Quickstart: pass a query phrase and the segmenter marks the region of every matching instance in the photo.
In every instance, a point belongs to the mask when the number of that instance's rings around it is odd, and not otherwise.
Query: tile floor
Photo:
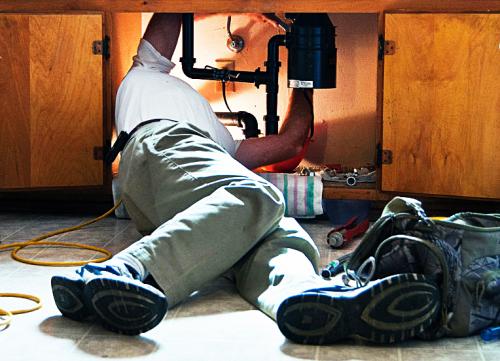
[[[395,346],[381,347],[349,342],[327,347],[305,346],[286,342],[273,321],[239,298],[232,285],[223,279],[217,280],[182,305],[170,311],[166,319],[155,329],[136,337],[121,336],[108,332],[97,325],[75,322],[61,317],[52,299],[49,284],[51,276],[61,269],[26,265],[13,261],[7,252],[0,252],[0,292],[11,292],[35,294],[42,298],[44,305],[42,309],[32,313],[14,316],[11,326],[0,332],[0,359],[8,361],[27,360],[65,360],[80,361],[107,358],[117,360],[193,360],[200,361],[221,360],[250,361],[279,360],[361,360],[406,361],[419,360],[487,361],[500,360],[500,342],[485,344],[476,337],[461,339],[446,339],[435,342],[412,341]],[[26,240],[47,231],[76,224],[88,219],[88,216],[73,216],[0,213],[0,241],[4,244],[15,241]],[[84,230],[53,238],[104,246],[115,253],[140,237],[130,221],[109,218]],[[53,260],[85,259],[89,254],[71,249],[31,248],[23,251],[22,255]],[[331,226],[325,221],[315,221],[302,224],[319,244],[324,264],[340,255],[329,249],[324,240]],[[10,309],[26,308],[30,302],[3,298],[0,302],[0,307]]]

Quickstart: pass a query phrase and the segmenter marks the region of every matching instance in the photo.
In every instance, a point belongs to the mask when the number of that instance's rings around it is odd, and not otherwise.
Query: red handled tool
[[[345,224],[330,231],[327,236],[327,243],[333,248],[341,248],[346,242],[350,242],[354,238],[358,236],[363,234],[368,229],[369,225],[368,219],[363,220],[361,223],[357,223],[358,216],[354,216]]]

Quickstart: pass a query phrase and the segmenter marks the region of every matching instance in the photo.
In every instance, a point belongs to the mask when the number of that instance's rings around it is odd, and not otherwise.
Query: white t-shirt
[[[234,157],[238,143],[234,141],[230,133],[218,119],[207,100],[188,84],[182,80],[169,74],[175,64],[161,55],[148,41],[142,39],[138,48],[137,55],[133,57],[134,62],[132,67],[122,82],[117,93],[115,122],[118,134],[122,131],[129,132],[140,123],[152,119],[170,119],[182,122],[187,122],[209,133],[212,139]]]

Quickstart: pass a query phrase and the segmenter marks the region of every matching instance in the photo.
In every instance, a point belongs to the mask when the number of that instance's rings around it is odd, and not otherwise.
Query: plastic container
[[[324,212],[328,217],[330,221],[333,225],[342,225],[346,223],[350,219],[354,216],[358,216],[358,223],[364,220],[369,218],[369,214],[371,206],[371,201],[367,200],[323,200],[323,208]]]

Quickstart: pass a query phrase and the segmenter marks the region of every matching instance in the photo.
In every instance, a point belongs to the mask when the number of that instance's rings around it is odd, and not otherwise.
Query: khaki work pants
[[[138,229],[145,236],[124,251],[139,259],[166,294],[170,307],[174,306],[228,270],[233,274],[238,291],[245,299],[273,318],[280,303],[289,296],[311,288],[323,286],[325,282],[317,275],[318,251],[312,240],[294,219],[284,217],[283,196],[277,188],[240,164],[204,132],[188,124],[166,120],[142,126],[131,138],[122,153],[120,172],[123,199],[127,210]]]

